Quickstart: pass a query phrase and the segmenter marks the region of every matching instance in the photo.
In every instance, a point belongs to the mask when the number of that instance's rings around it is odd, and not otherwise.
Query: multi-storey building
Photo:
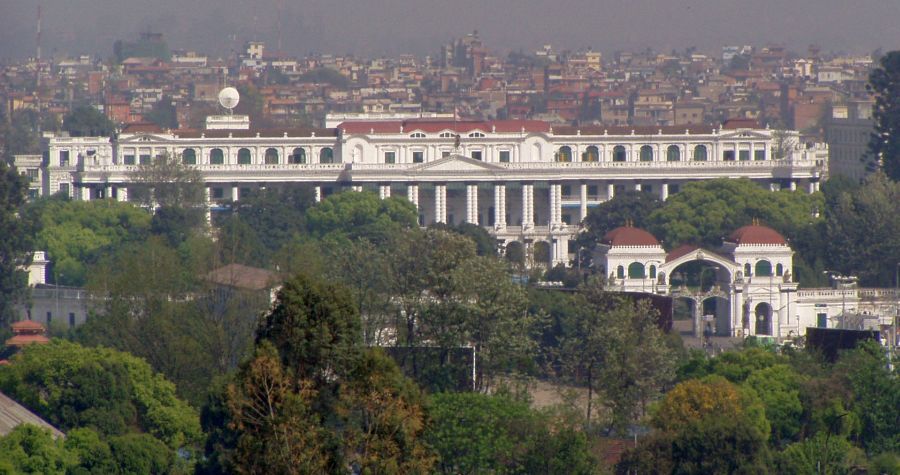
[[[42,192],[46,195],[62,192],[81,200],[108,198],[126,200],[134,170],[162,154],[176,155],[203,174],[211,205],[240,199],[241,194],[262,187],[282,187],[303,183],[315,187],[317,198],[344,188],[376,190],[382,197],[401,194],[417,206],[421,224],[466,222],[488,227],[502,244],[519,240],[529,249],[534,242],[550,244],[552,265],[570,261],[569,243],[589,209],[630,188],[659,195],[663,200],[693,180],[745,177],[772,189],[789,188],[814,192],[827,172],[827,147],[823,144],[801,145],[794,139],[785,159],[775,159],[776,135],[769,129],[743,128],[744,122],[715,127],[697,125],[674,127],[553,126],[547,122],[526,120],[473,121],[430,119],[346,121],[331,129],[253,129],[245,118],[212,119],[205,130],[162,131],[149,128],[129,128],[114,137],[53,137],[47,139]]]

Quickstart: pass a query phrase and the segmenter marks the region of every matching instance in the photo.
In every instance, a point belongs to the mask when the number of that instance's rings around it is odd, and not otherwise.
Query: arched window
[[[442,138],[452,138],[457,137],[455,136],[457,135],[452,132],[442,132],[439,136]]]
[[[410,135],[411,138],[425,138],[425,134],[421,132],[417,132]]]
[[[597,146],[588,146],[585,151],[582,155],[582,162],[595,162],[599,161],[599,150]]]
[[[182,163],[189,165],[194,165],[197,163],[196,156],[196,150],[189,148],[182,151]]]
[[[215,148],[210,151],[209,156],[209,164],[219,165],[224,164],[224,154],[221,148]]]
[[[251,163],[252,159],[250,150],[246,148],[241,148],[238,152],[238,164],[246,165]]]
[[[768,277],[772,276],[772,266],[770,262],[766,260],[761,260],[756,263],[755,268],[755,274],[760,277]]]
[[[625,271],[624,267],[620,265],[620,266],[617,267],[616,277],[620,279],[624,279],[625,277]]]
[[[674,145],[670,145],[667,149],[667,161],[673,162],[674,161],[680,161],[680,150],[678,146]]]
[[[649,278],[655,279],[657,276],[657,269],[655,265],[650,265],[649,270]]]
[[[306,154],[305,149],[299,147],[292,150],[292,154],[290,158],[290,163],[295,164],[306,164]]]
[[[652,147],[648,145],[645,145],[640,148],[640,161],[644,162],[648,162],[653,161],[653,151]]]
[[[572,162],[572,151],[571,147],[567,146],[563,146],[559,148],[559,149],[556,155],[556,162]]]
[[[629,265],[628,270],[628,278],[646,278],[645,271],[645,267],[642,263],[634,262]]]
[[[694,149],[694,153],[693,160],[696,161],[707,161],[708,153],[706,145],[697,145]]]
[[[613,162],[625,162],[627,159],[627,155],[625,147],[621,145],[616,145],[613,150]]]
[[[744,267],[744,271],[745,277],[751,277],[752,273],[751,272],[751,265],[748,263],[746,263]]]
[[[265,153],[265,164],[269,165],[274,164],[278,164],[279,160],[279,154],[277,149],[273,148],[268,148]]]
[[[319,157],[319,162],[325,164],[329,164],[334,163],[334,154],[331,148],[326,147],[320,150]]]
[[[779,276],[783,276],[783,265],[780,263],[779,262],[776,266],[776,275]]]
[[[473,138],[481,138],[485,137],[485,134],[480,132],[473,132],[469,134],[468,133],[468,137]]]

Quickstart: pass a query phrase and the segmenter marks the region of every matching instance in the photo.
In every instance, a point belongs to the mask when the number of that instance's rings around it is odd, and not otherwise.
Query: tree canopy
[[[874,169],[880,159],[881,168],[888,177],[895,181],[900,180],[900,51],[891,51],[880,58],[878,67],[874,68],[870,73],[868,89],[875,97],[874,117],[875,121],[875,131],[871,136],[869,144],[869,170]]]
[[[80,105],[72,109],[63,119],[63,129],[69,132],[69,134],[75,137],[106,136],[111,136],[115,131],[115,125],[101,112],[94,107],[89,105]]]
[[[21,218],[20,214],[25,201],[27,186],[25,179],[15,169],[0,160],[0,234],[2,238],[0,242],[0,323],[12,321],[14,313],[13,304],[22,297],[27,284],[26,274],[18,266],[30,262],[30,257],[27,253],[32,250],[30,222]]]

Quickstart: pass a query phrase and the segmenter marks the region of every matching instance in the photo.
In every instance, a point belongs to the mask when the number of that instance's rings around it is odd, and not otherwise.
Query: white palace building
[[[130,126],[114,137],[46,136],[44,157],[22,156],[20,167],[41,163],[36,170],[27,170],[34,182],[33,194],[50,195],[61,192],[79,200],[109,198],[128,200],[129,180],[139,165],[165,153],[180,158],[203,173],[210,208],[226,204],[255,189],[305,184],[315,188],[317,200],[343,189],[371,189],[384,197],[401,195],[417,206],[421,225],[470,223],[487,227],[501,245],[522,242],[528,255],[537,244],[549,250],[551,264],[570,263],[574,257],[570,243],[589,209],[630,188],[656,194],[664,200],[687,182],[715,178],[747,178],[773,190],[785,188],[813,193],[827,174],[828,148],[823,144],[801,144],[797,132],[778,132],[744,121],[730,121],[719,127],[555,126],[543,121],[523,120],[468,121],[442,117],[418,118],[349,118],[333,128],[255,129],[245,116],[210,116],[205,130],[162,130],[147,126]],[[784,338],[808,326],[834,326],[833,319],[847,310],[848,290],[820,289],[806,296],[790,278],[792,252],[784,241],[764,246],[738,239],[717,253],[696,249],[667,252],[649,235],[648,245],[610,244],[606,271],[613,285],[627,291],[641,291],[678,296],[679,289],[664,277],[685,260],[711,261],[717,268],[717,287],[698,303],[714,297],[729,303],[715,305],[714,330],[719,334],[758,334]],[[771,268],[762,274],[755,267],[760,260],[767,260]],[[853,290],[853,308],[858,308],[858,290]],[[630,267],[637,262],[643,271]]]

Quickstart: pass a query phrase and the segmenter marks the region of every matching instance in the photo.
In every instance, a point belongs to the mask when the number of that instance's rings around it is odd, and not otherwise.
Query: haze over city
[[[752,2],[733,0],[638,0],[628,1],[562,0],[551,2],[531,0],[461,0],[453,2],[422,2],[410,0],[359,2],[348,0],[310,0],[306,1],[266,0],[251,2],[208,0],[179,1],[95,0],[47,0],[39,1],[0,0],[0,58],[20,58],[34,55],[37,4],[43,8],[43,52],[50,53],[109,55],[115,40],[134,37],[137,31],[155,30],[164,33],[172,45],[222,55],[238,49],[244,41],[256,39],[277,45],[279,17],[283,49],[288,55],[312,52],[367,55],[409,53],[422,55],[434,53],[441,43],[477,29],[487,45],[502,50],[529,50],[549,42],[559,49],[634,50],[649,47],[664,51],[694,47],[707,51],[728,44],[781,44],[798,51],[813,43],[828,51],[866,53],[880,47],[887,50],[900,46],[900,2],[889,0],[863,0],[855,2],[836,0],[759,0]]]

